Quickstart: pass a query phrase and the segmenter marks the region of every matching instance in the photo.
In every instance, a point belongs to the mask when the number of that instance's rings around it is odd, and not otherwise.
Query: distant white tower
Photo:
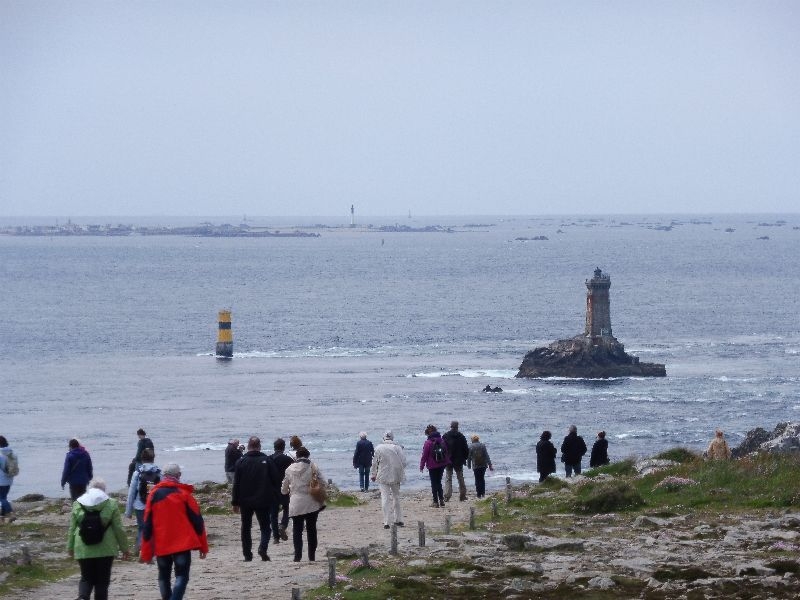
[[[350,227],[355,227],[354,216],[354,206],[355,205],[351,204],[350,213],[351,211],[351,220]]]

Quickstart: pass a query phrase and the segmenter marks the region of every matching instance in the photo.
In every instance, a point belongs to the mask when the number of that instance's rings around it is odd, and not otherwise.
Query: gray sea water
[[[377,442],[385,428],[392,428],[409,455],[408,486],[427,487],[427,475],[417,469],[424,427],[431,422],[443,430],[456,418],[465,434],[478,433],[487,444],[496,468],[488,487],[536,478],[534,445],[545,428],[559,441],[573,422],[590,444],[599,429],[607,430],[612,459],[649,455],[677,445],[701,451],[719,426],[735,446],[748,429],[800,418],[800,327],[796,297],[800,284],[800,215],[697,216],[397,218],[398,222],[416,227],[432,223],[453,227],[453,233],[391,233],[359,228],[324,229],[320,238],[215,239],[186,237],[0,237],[0,280],[4,318],[0,322],[0,429],[20,456],[21,472],[10,492],[12,499],[33,491],[57,497],[67,439],[77,436],[93,456],[96,474],[106,478],[112,490],[121,488],[136,442],[135,430],[143,426],[156,444],[157,463],[179,462],[186,481],[222,480],[223,448],[229,438],[259,435],[268,447],[276,436],[300,435],[325,475],[347,490],[359,487],[350,458],[360,429]],[[643,361],[666,363],[666,379],[522,380],[512,378],[527,350],[583,331],[586,279],[598,266],[610,275],[613,334]],[[235,358],[229,362],[213,358],[219,308],[232,308]],[[481,393],[486,383],[504,388],[502,394]],[[282,224],[322,223],[323,219],[294,220]]]

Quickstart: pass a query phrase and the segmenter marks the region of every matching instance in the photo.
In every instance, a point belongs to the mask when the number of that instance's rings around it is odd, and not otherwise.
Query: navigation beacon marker
[[[218,314],[218,337],[215,354],[218,359],[231,359],[233,356],[233,346],[231,324],[231,310],[220,310]]]

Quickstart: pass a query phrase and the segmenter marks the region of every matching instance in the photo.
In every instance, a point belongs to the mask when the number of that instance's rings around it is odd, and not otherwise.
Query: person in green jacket
[[[81,572],[81,578],[79,584],[79,600],[89,600],[93,589],[95,600],[107,600],[113,561],[120,550],[125,561],[129,558],[129,543],[122,525],[121,514],[117,501],[107,496],[105,480],[99,478],[95,478],[90,481],[86,492],[73,502],[67,543],[68,555],[78,560]],[[86,544],[80,534],[80,525],[88,512],[99,512],[102,524],[105,528],[101,542],[94,544]]]

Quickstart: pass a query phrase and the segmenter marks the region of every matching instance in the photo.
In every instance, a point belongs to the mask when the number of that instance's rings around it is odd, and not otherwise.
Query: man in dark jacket
[[[260,540],[257,552],[263,561],[270,560],[267,551],[271,533],[270,524],[270,512],[277,499],[276,489],[281,485],[274,463],[267,455],[261,452],[261,443],[258,437],[253,436],[248,440],[247,451],[236,464],[232,492],[232,503],[234,512],[241,514],[241,539],[244,561],[253,560],[251,532],[253,514],[255,514],[260,527]]]
[[[281,540],[288,541],[288,535],[286,531],[289,521],[289,494],[282,494],[280,491],[280,485],[284,479],[286,470],[295,461],[285,453],[286,444],[284,439],[278,437],[273,444],[274,452],[270,457],[277,471],[279,484],[277,492],[278,496],[278,502],[273,504],[270,515],[273,536],[276,544]],[[280,527],[278,523],[278,512],[282,508],[283,512],[281,518]]]
[[[581,458],[587,452],[587,447],[582,437],[577,435],[577,429],[575,425],[571,425],[567,436],[565,437],[561,446],[562,460],[565,466],[565,473],[567,478],[572,477],[573,470],[575,474],[581,474]]]
[[[442,436],[446,443],[449,450],[451,464],[447,465],[444,494],[445,502],[450,500],[452,493],[452,481],[454,471],[457,477],[459,488],[459,500],[463,501],[467,499],[467,493],[466,486],[463,474],[463,468],[467,461],[469,454],[469,446],[465,437],[459,430],[459,425],[458,421],[451,421],[451,429]]]
[[[374,454],[374,447],[371,441],[367,440],[367,432],[360,432],[353,456],[353,467],[359,470],[360,492],[367,492],[369,487],[369,476]]]
[[[224,468],[226,476],[227,483],[232,485],[236,463],[241,458],[243,454],[239,447],[239,439],[233,437],[229,442],[225,450],[225,464]]]
[[[137,431],[138,442],[137,440],[137,448],[135,456],[130,462],[128,471],[127,484],[129,488],[134,473],[138,467],[142,465],[143,463],[141,456],[143,451],[147,448],[148,449],[154,450],[154,445],[151,439],[146,436],[146,432],[141,427]]]
[[[80,443],[77,439],[73,438],[68,443],[69,450],[66,455],[62,472],[61,483],[62,490],[68,482],[70,489],[70,496],[73,501],[86,492],[87,485],[93,477],[93,467],[91,458],[88,452]]]

